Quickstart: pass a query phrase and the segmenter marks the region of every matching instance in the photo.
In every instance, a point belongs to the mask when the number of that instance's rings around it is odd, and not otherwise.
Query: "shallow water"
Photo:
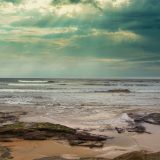
[[[149,112],[160,111],[160,80],[109,80],[105,79],[101,80],[93,80],[85,79],[87,80],[75,79],[0,79],[0,105],[3,106],[7,105],[12,106],[21,106],[25,108],[27,107],[31,112],[32,119],[45,119],[48,121],[54,121],[72,126],[90,128],[95,128],[104,126],[108,124],[123,124],[128,117],[123,113],[136,110],[145,112]],[[114,89],[128,89],[132,92],[128,93],[112,93],[107,91]]]

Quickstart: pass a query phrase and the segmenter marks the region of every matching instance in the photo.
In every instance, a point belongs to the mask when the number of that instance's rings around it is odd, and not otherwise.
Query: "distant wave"
[[[59,89],[57,90],[51,89],[53,90],[43,89],[0,89],[0,92],[8,92],[12,93],[17,92],[24,93],[28,92],[32,93],[36,92],[34,93],[51,93],[49,92],[56,93],[83,93],[85,92],[73,91],[68,90],[70,91],[60,90]]]
[[[13,93],[17,92],[22,93],[31,92],[31,93],[35,92],[37,93],[40,92],[38,93],[44,92],[44,93],[48,92],[48,93],[52,91],[44,90],[40,90],[26,89],[0,89],[0,92],[8,92]],[[54,92],[53,90],[52,92]]]
[[[48,86],[50,84],[44,83],[10,83],[7,85],[12,86]]]
[[[41,80],[18,80],[18,82],[23,83],[47,83],[51,81]]]

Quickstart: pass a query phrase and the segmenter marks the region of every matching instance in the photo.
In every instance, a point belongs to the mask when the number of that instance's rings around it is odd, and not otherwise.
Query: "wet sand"
[[[4,146],[8,147],[11,149],[11,153],[14,158],[12,159],[15,160],[32,160],[45,157],[59,156],[70,159],[76,159],[79,157],[95,157],[101,153],[92,149],[81,147],[72,147],[65,142],[53,140],[35,141],[31,141],[14,139],[13,142],[1,142],[0,144]]]
[[[111,135],[115,138],[107,140],[103,148],[93,149],[92,149],[85,147],[73,147],[69,145],[66,141],[59,141],[51,139],[52,140],[36,141],[30,141],[17,139],[13,139],[13,142],[0,142],[1,145],[10,148],[12,156],[14,157],[13,160],[32,160],[45,157],[50,157],[59,156],[68,159],[78,159],[79,157],[83,158],[90,157],[102,157],[108,159],[112,159],[124,154],[136,151],[142,151],[144,150],[149,152],[147,153],[153,153],[160,152],[160,140],[159,136],[160,132],[160,127],[156,125],[145,124],[145,128],[146,127],[148,131],[152,131],[152,134],[146,134],[148,133],[140,134],[132,133],[118,134],[114,132],[108,132],[109,137]]]
[[[138,135],[134,136],[135,139],[141,150],[145,150],[151,152],[160,152],[160,134],[155,134],[149,135],[145,134],[147,135]]]

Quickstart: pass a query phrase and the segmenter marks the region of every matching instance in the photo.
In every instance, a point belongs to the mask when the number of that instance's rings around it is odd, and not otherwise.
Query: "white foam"
[[[48,83],[48,81],[42,80],[43,81],[39,80],[18,80],[18,82],[23,83]]]
[[[128,122],[133,122],[134,124],[134,120],[133,119],[129,117],[127,113],[124,113],[119,116],[110,120],[110,121],[107,122],[113,126],[118,127],[116,126],[122,127],[126,127],[128,124]]]
[[[26,89],[0,89],[0,92],[8,92],[12,93],[16,92],[21,93],[31,92],[42,93],[40,92],[48,93],[53,91],[47,90],[40,90]]]
[[[7,85],[12,86],[47,86],[51,84],[47,84],[35,83],[10,83]]]

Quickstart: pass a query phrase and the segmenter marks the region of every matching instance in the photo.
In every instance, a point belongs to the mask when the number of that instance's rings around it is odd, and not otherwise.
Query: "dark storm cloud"
[[[113,29],[121,28],[124,29],[128,29],[137,31],[141,30],[156,29],[160,29],[160,1],[158,0],[140,0],[142,1],[136,0],[134,0],[130,2],[130,5],[124,8],[121,8],[117,10],[112,10],[112,9],[103,11],[105,12],[105,13],[101,22],[99,25],[101,27]],[[107,25],[110,24],[109,26]]]

